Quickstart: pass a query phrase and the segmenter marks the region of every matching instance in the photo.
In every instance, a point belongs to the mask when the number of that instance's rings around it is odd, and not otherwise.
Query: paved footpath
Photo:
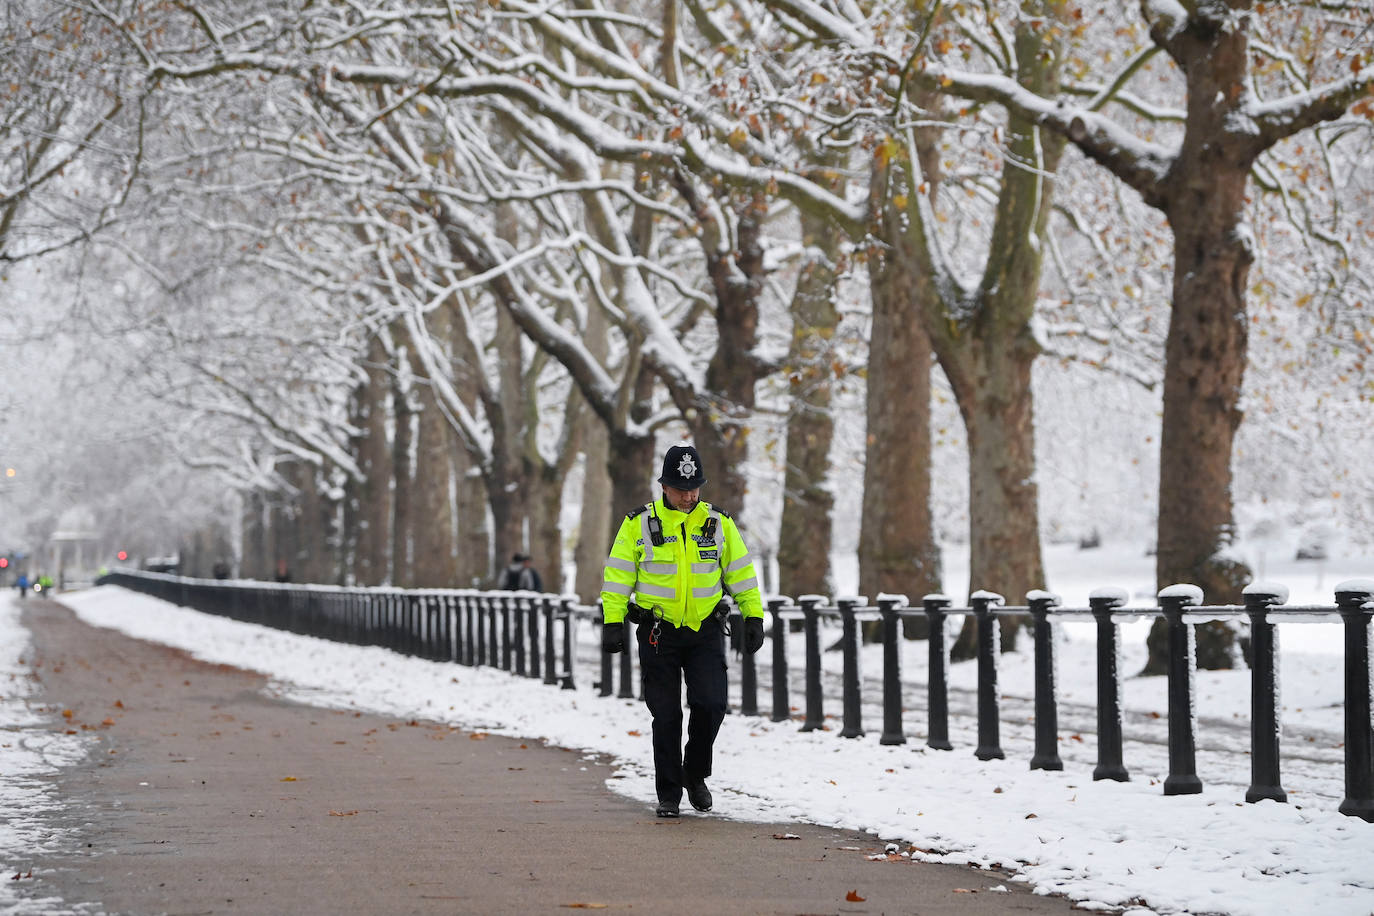
[[[687,813],[680,821],[659,821],[647,807],[608,790],[612,767],[581,752],[458,730],[447,726],[307,707],[273,699],[262,675],[196,661],[183,653],[86,626],[58,603],[30,599],[23,617],[36,642],[31,656],[56,728],[77,730],[94,738],[88,761],[56,776],[66,810],[53,824],[74,831],[71,854],[40,859],[23,889],[37,897],[56,896],[83,912],[198,914],[554,913],[585,909],[663,914],[754,914],[886,913],[891,914],[1069,913],[1069,901],[1033,895],[998,872],[866,858],[883,850],[883,843],[866,834],[798,824],[755,824]]]

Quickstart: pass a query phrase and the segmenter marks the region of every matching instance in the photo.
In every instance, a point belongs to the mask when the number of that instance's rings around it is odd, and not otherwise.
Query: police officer
[[[607,653],[624,651],[626,615],[636,622],[644,698],[652,717],[658,817],[678,817],[683,789],[694,809],[708,811],[713,800],[705,781],[712,773],[712,746],[728,705],[723,626],[725,591],[732,596],[744,617],[746,651],[757,652],[764,642],[762,602],[754,565],[732,517],[698,497],[706,480],[696,448],[676,445],[667,450],[660,479],[663,497],[629,512],[620,526],[604,569],[602,646]],[[685,679],[689,713],[685,751],[682,742],[682,684]]]

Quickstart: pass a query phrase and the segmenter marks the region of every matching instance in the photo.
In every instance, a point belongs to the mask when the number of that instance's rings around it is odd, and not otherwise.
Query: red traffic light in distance
[[[128,556],[127,552],[123,550],[119,550],[117,554],[117,559],[121,561],[125,561]]]
[[[7,557],[0,557],[0,569],[4,569],[8,567],[9,561]]]

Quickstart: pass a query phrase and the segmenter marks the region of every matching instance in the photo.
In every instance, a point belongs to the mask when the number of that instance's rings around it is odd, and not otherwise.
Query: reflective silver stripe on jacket
[[[718,568],[718,564],[710,562],[698,562],[691,564],[691,571],[694,575],[699,574],[704,574],[709,573]]]
[[[671,575],[677,572],[677,567],[676,563],[648,561],[642,561],[639,568],[644,572],[653,575]]]
[[[634,589],[631,585],[613,582],[607,580],[603,580],[602,591],[614,594],[617,594],[629,597]]]
[[[732,596],[757,587],[758,583],[757,577],[751,577],[747,579],[733,584],[727,584],[727,588]]]
[[[715,595],[721,593],[721,583],[718,578],[712,585],[693,589],[693,597],[698,598],[707,598]]]
[[[727,567],[725,571],[727,574],[737,571],[752,563],[751,554],[747,553],[736,560]]]
[[[674,599],[677,597],[675,589],[669,587],[659,586],[642,582],[638,582],[634,589],[640,595],[670,599]]]
[[[631,573],[635,573],[635,564],[631,561],[615,557],[608,557],[605,564],[606,567],[615,569]]]

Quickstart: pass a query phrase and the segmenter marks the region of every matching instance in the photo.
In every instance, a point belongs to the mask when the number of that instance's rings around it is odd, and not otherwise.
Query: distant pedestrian
[[[15,583],[21,599],[26,597],[30,584],[30,582],[26,574],[21,573]]]
[[[527,554],[517,553],[513,555],[511,564],[504,570],[501,585],[502,590],[518,590],[538,592],[542,592],[542,581],[539,574],[532,565],[531,557]]]
[[[725,593],[731,594],[743,617],[745,650],[755,654],[764,644],[762,600],[752,559],[733,519],[719,508],[698,499],[706,480],[696,448],[676,445],[666,453],[660,478],[664,496],[629,512],[622,523],[604,567],[602,648],[611,654],[625,650],[625,619],[636,622],[643,696],[651,714],[658,817],[677,818],[684,789],[694,809],[708,811],[714,802],[705,781],[712,774],[713,744],[726,712],[728,688],[724,644]],[[682,685],[685,679],[688,712],[686,749],[683,745]]]

